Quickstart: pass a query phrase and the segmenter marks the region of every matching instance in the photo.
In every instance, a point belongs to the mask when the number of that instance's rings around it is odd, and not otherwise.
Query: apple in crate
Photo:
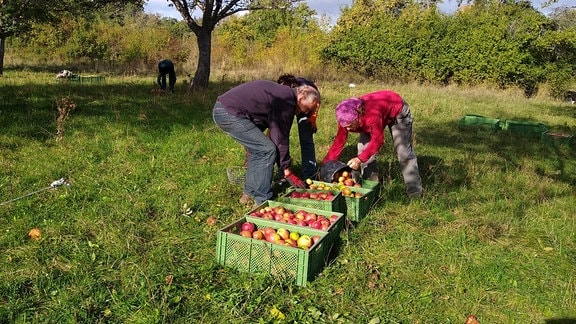
[[[252,238],[256,239],[257,240],[263,240],[264,238],[264,233],[260,230],[254,230],[256,231],[252,232]]]
[[[252,233],[248,231],[244,230],[241,230],[239,234],[244,237],[248,238],[252,238]]]
[[[276,231],[276,233],[282,238],[280,239],[287,240],[289,237],[290,239],[290,233],[287,229],[283,228],[278,228]]]
[[[266,242],[267,241],[271,243],[278,243],[282,240],[283,241],[280,236],[277,233],[273,232],[275,233],[270,233],[265,235]]]
[[[303,249],[309,249],[312,245],[312,239],[309,235],[305,234],[304,234],[300,236],[300,237],[297,241],[298,248],[299,247]]]
[[[284,241],[284,245],[293,247],[297,247],[297,241],[294,240],[290,238],[289,238]]]
[[[338,222],[339,216],[337,215],[331,215],[329,219],[329,220],[331,223],[335,223],[337,220]]]
[[[241,229],[242,231],[246,231],[250,233],[254,232],[254,231],[256,228],[255,224],[251,222],[244,222],[243,224],[242,222]]]

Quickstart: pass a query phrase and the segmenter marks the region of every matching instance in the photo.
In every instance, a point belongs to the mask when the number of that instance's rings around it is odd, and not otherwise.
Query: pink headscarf
[[[362,102],[359,98],[350,98],[345,100],[344,100],[338,104],[335,111],[337,120],[340,126],[347,126],[351,124],[355,120],[359,117],[359,113]]]

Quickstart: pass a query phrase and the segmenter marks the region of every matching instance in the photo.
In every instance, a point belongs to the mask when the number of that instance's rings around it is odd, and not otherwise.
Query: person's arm
[[[385,126],[382,123],[380,117],[380,121],[373,124],[369,126],[370,140],[363,152],[359,154],[357,158],[362,162],[366,162],[369,158],[377,153],[384,144],[384,130]]]
[[[338,160],[340,156],[347,141],[348,131],[344,128],[338,125],[338,130],[335,138],[325,157],[322,162],[323,165],[328,161],[334,160]]]

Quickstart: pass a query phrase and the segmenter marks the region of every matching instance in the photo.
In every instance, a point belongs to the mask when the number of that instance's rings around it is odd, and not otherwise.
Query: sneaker
[[[239,200],[240,203],[244,205],[245,205],[249,204],[252,200],[252,197],[249,195],[245,193],[243,193]]]

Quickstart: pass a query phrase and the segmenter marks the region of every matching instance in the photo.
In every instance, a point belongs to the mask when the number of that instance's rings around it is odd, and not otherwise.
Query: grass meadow
[[[528,99],[513,91],[367,83],[349,89],[348,83],[318,82],[323,98],[315,140],[318,161],[323,158],[337,129],[333,109],[341,99],[389,87],[406,97],[415,118],[414,142],[426,191],[424,199],[408,201],[394,153],[387,142],[378,157],[384,180],[382,194],[365,219],[342,232],[337,256],[304,288],[267,275],[243,273],[217,265],[215,255],[217,230],[240,218],[247,210],[237,203],[243,189],[228,182],[225,167],[243,164],[244,149],[223,133],[212,122],[211,111],[217,95],[235,84],[218,81],[205,90],[189,94],[181,83],[176,94],[163,96],[154,92],[153,76],[138,78],[109,77],[102,84],[57,82],[53,74],[7,70],[0,84],[0,323],[464,323],[467,315],[474,314],[481,323],[576,323],[576,146],[497,130],[458,127],[458,121],[464,114],[476,114],[499,119],[542,122],[554,131],[576,134],[576,106],[542,97]],[[66,97],[75,105],[64,120],[56,102]],[[295,125],[291,147],[297,171],[301,161]],[[71,184],[25,196],[47,186],[65,176]],[[42,230],[41,240],[30,240],[28,230],[36,227]],[[211,215],[218,220],[212,227],[206,221]],[[343,160],[355,153],[347,149]]]

